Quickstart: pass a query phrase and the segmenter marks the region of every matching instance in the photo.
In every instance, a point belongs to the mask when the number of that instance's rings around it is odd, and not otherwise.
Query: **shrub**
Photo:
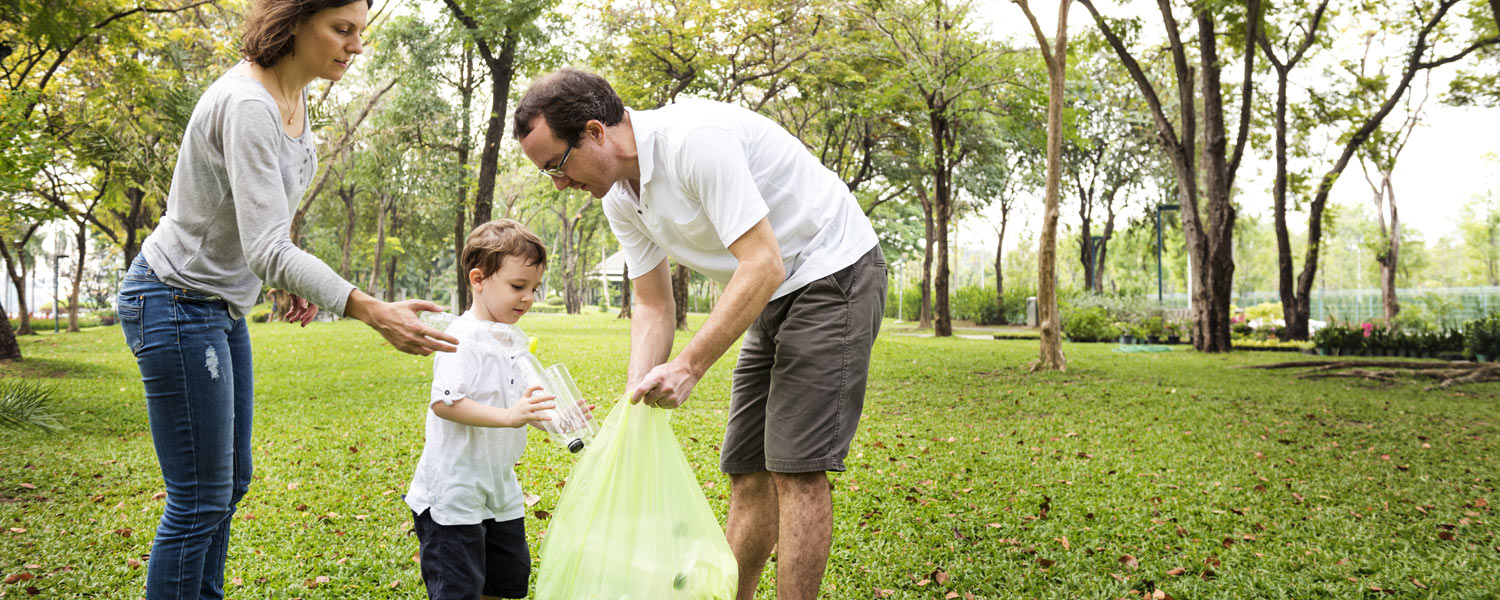
[[[995,290],[993,286],[980,287],[974,284],[957,289],[952,308],[952,318],[963,320],[971,320],[980,325],[999,324],[1000,308],[996,302]]]
[[[1107,311],[1100,307],[1092,307],[1065,312],[1063,322],[1063,331],[1072,341],[1102,341],[1111,339],[1120,335],[1120,330],[1112,322]]]
[[[1145,319],[1141,322],[1141,328],[1147,336],[1164,337],[1166,330],[1165,323],[1162,317],[1158,316],[1153,316]]]
[[[1493,357],[1500,353],[1500,312],[1494,312],[1465,324],[1465,335],[1468,354],[1476,356],[1481,354]]]

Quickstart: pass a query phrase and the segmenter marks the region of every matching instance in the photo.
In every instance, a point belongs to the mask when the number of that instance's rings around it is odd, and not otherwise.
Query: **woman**
[[[241,51],[245,59],[212,84],[198,101],[183,138],[164,217],[126,273],[117,303],[126,341],[137,358],[145,387],[151,429],[168,496],[152,549],[147,578],[148,599],[220,598],[231,518],[251,479],[252,359],[244,315],[252,308],[264,282],[291,292],[288,320],[309,323],[320,306],[368,324],[399,350],[417,354],[454,350],[454,338],[419,323],[416,311],[442,309],[428,301],[381,302],[355,288],[318,259],[294,246],[289,237],[290,214],[316,171],[315,147],[307,120],[305,87],[316,78],[339,80],[362,48],[361,38],[371,4],[369,0],[258,0],[248,18]]]

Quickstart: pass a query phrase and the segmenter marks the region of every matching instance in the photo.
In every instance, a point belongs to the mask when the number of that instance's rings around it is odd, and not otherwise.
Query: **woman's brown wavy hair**
[[[293,33],[295,26],[322,10],[346,5],[360,0],[258,0],[252,8],[246,20],[240,51],[245,59],[267,68],[273,66],[283,57],[292,52],[294,38]],[[373,7],[373,0],[365,0],[368,7]]]

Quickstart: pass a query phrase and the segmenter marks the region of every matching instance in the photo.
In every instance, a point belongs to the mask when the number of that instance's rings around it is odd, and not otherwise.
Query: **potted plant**
[[[1158,316],[1153,316],[1147,318],[1142,321],[1142,325],[1149,343],[1155,344],[1160,343],[1166,332],[1164,320]]]
[[[1485,362],[1496,359],[1500,351],[1500,313],[1492,313],[1467,324],[1467,341],[1470,352],[1476,361]]]
[[[1165,343],[1170,344],[1176,344],[1180,343],[1181,328],[1176,320],[1164,320],[1163,327],[1163,333],[1165,337]]]
[[[1329,324],[1315,332],[1311,338],[1318,355],[1323,356],[1331,355],[1338,356],[1341,344],[1340,335],[1341,326]]]

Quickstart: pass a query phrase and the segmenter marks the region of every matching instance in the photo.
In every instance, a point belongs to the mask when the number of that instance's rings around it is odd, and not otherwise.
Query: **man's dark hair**
[[[570,145],[578,142],[588,121],[597,119],[607,126],[617,125],[624,117],[624,108],[621,99],[605,79],[596,74],[572,68],[563,68],[533,81],[515,109],[513,133],[517,140],[523,139],[532,132],[532,123],[540,114],[556,136]]]

